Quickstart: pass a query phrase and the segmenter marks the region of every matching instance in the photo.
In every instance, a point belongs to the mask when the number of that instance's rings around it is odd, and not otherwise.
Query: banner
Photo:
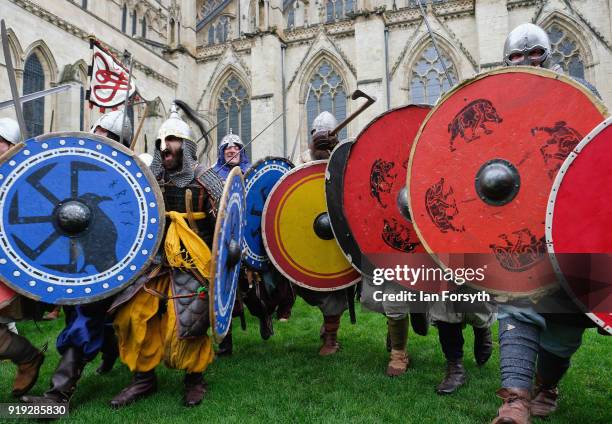
[[[129,70],[95,39],[92,39],[90,45],[92,52],[92,63],[88,71],[88,75],[90,78],[90,88],[87,92],[87,99],[90,103],[90,107],[97,106],[101,108],[102,112],[107,108],[116,108],[125,102],[125,97],[128,92],[128,88]],[[136,79],[132,76],[129,89],[129,96],[132,96],[136,91]]]

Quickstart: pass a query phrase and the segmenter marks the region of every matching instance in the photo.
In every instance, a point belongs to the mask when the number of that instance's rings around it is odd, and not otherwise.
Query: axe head
[[[368,100],[373,103],[374,101],[375,103],[376,99],[371,97],[364,92],[358,89],[357,89],[352,93],[351,98],[353,100],[355,100],[359,98],[364,98]]]

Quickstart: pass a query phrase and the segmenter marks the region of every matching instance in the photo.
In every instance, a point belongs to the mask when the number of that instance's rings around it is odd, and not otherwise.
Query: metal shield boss
[[[78,304],[96,301],[118,292],[135,280],[156,253],[161,241],[165,221],[164,208],[159,187],[153,175],[130,150],[106,138],[86,133],[73,132],[43,135],[16,146],[3,157],[0,166],[0,279],[13,290],[32,299],[55,304]]]
[[[313,161],[295,168],[283,176],[276,185],[267,199],[262,218],[262,229],[265,247],[272,262],[282,274],[298,285],[317,291],[331,291],[351,286],[359,280],[360,276],[345,258],[334,238],[325,203],[325,173],[327,161]]]
[[[413,145],[408,168],[407,183],[410,209],[415,227],[426,250],[432,253],[439,265],[458,273],[470,273],[467,284],[507,298],[539,296],[559,286],[547,253],[545,233],[546,205],[556,175],[564,160],[581,139],[603,120],[607,113],[605,108],[584,86],[569,78],[544,68],[516,67],[487,72],[463,83],[444,96],[425,120]]]
[[[608,332],[612,334],[612,234],[609,227],[612,217],[612,198],[605,193],[612,184],[612,174],[609,167],[612,162],[612,119],[608,118],[584,138],[571,152],[561,167],[556,177],[550,194],[546,219],[546,240],[553,266],[564,288],[589,317]]]
[[[232,315],[240,273],[242,248],[245,224],[245,194],[242,174],[239,167],[234,167],[227,177],[219,205],[212,248],[211,273],[213,280],[209,289],[210,315],[215,341],[221,342],[230,329]]]
[[[336,160],[337,152],[333,153],[328,166],[328,182],[326,189],[332,227],[342,249],[352,264],[364,274],[373,275],[376,269],[403,267],[422,268],[423,276],[416,279],[401,277],[397,282],[412,290],[436,291],[449,288],[436,264],[422,246],[412,225],[408,208],[405,178],[411,146],[421,124],[431,108],[425,105],[408,105],[387,112],[373,119],[361,132],[353,143],[347,146],[344,161]],[[349,231],[340,228],[344,221]],[[425,275],[425,268],[431,269],[430,275]],[[339,202],[339,208],[332,207]]]
[[[266,157],[254,163],[245,173],[246,211],[246,224],[244,240],[244,260],[247,265],[255,270],[262,271],[267,269],[269,264],[269,259],[263,243],[261,228],[262,214],[265,202],[272,189],[278,180],[285,174],[291,170],[294,166],[289,160],[279,157]]]

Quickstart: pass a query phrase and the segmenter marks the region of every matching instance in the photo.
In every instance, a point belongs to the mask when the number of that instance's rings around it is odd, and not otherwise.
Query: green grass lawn
[[[158,393],[118,412],[107,407],[109,400],[130,381],[130,372],[120,363],[106,377],[95,374],[99,358],[87,367],[72,401],[71,421],[87,423],[184,423],[272,422],[431,423],[487,423],[495,416],[499,403],[495,395],[499,382],[497,339],[495,355],[481,370],[475,366],[472,353],[473,337],[470,327],[466,329],[465,363],[468,375],[468,383],[455,395],[440,397],[433,390],[444,374],[444,360],[437,339],[437,331],[433,327],[426,338],[409,334],[410,369],[404,376],[393,379],[384,376],[387,360],[385,342],[386,327],[384,317],[372,313],[358,312],[358,325],[350,325],[347,315],[343,319],[339,337],[342,351],[333,357],[318,358],[320,313],[299,300],[288,323],[275,322],[275,335],[265,342],[260,339],[256,320],[249,316],[247,332],[234,327],[234,357],[218,359],[205,373],[210,388],[206,400],[198,407],[189,410],[181,405],[182,373],[158,367]],[[547,423],[612,423],[612,337],[604,337],[589,329],[568,374],[562,382],[560,408]],[[39,323],[40,330],[32,323],[19,323],[19,330],[39,347],[48,340],[50,347],[39,381],[31,393],[43,393],[59,359],[53,343],[64,322]],[[0,365],[0,402],[12,402],[10,395],[14,366],[3,361]]]

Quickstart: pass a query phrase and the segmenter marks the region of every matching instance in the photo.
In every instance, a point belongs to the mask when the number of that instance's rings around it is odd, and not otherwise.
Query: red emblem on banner
[[[609,168],[612,161],[612,119],[609,118],[592,131],[575,149],[562,165],[554,183],[549,202],[546,226],[546,236],[553,265],[564,287],[572,297],[595,322],[612,335],[612,233],[609,226],[612,221],[612,197],[607,195],[608,188],[612,186],[612,173]]]
[[[132,96],[136,89],[136,83],[133,74],[130,83],[129,91],[128,88],[129,72],[110,52],[94,40],[91,43],[92,53],[92,63],[89,72],[91,78],[90,85],[90,89],[87,94],[87,99],[93,104],[101,108],[114,108],[124,104],[126,95]]]
[[[495,294],[517,297],[541,294],[557,285],[557,280],[547,255],[544,227],[547,201],[555,174],[572,148],[605,117],[605,108],[587,89],[571,79],[547,70],[520,67],[488,72],[458,86],[441,100],[423,124],[412,149],[408,171],[409,202],[414,224],[427,251],[433,253],[440,264],[451,269],[461,267],[485,269],[485,280],[471,284]]]

